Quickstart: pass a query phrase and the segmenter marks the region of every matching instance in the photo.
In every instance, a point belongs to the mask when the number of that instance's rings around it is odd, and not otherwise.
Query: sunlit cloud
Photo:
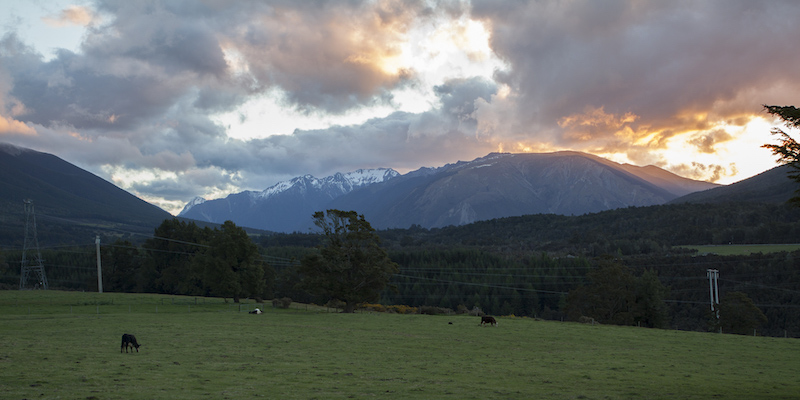
[[[0,115],[0,135],[9,134],[32,135],[36,135],[36,131],[25,123],[9,118]],[[0,136],[1,140],[2,136]]]
[[[59,15],[42,17],[42,21],[49,25],[56,27],[60,27],[72,25],[87,26],[95,22],[97,17],[93,11],[90,8],[82,6],[72,5],[60,11]]]
[[[583,151],[634,165],[655,165],[687,177],[729,183],[776,166],[774,158],[760,146],[773,140],[762,104],[799,104],[800,83],[795,77],[800,55],[788,51],[800,31],[800,8],[790,2],[766,2],[756,7],[748,0],[711,0],[702,2],[574,1],[516,2],[488,0],[311,2],[307,1],[94,1],[88,4],[13,2],[0,37],[0,141],[54,153],[176,213],[192,196],[217,197],[243,190],[261,190],[279,181],[306,174],[321,176],[362,168],[389,167],[404,171],[476,158],[493,151],[516,152]]]

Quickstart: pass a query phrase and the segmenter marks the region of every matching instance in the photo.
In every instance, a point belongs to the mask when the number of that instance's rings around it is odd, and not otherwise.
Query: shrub
[[[476,306],[468,313],[472,316],[483,316],[486,314],[477,306]]]
[[[429,306],[420,306],[418,311],[420,314],[435,315],[448,315],[453,313],[453,310],[449,308]]]
[[[324,305],[329,308],[342,309],[345,307],[345,303],[337,299],[331,299]]]
[[[418,311],[417,307],[413,307],[404,305],[392,305],[394,306],[390,306],[393,311],[398,313],[401,314],[414,314]]]
[[[363,309],[369,311],[381,312],[403,314],[413,314],[417,313],[417,308],[405,305],[385,305],[377,304],[363,303],[359,306]]]
[[[273,299],[272,301],[273,307],[280,308],[288,309],[292,303],[292,299],[287,297],[284,297],[280,299]]]
[[[360,305],[360,308],[369,311],[381,312],[385,312],[387,311],[385,307],[383,305],[379,304],[374,304],[364,303]]]

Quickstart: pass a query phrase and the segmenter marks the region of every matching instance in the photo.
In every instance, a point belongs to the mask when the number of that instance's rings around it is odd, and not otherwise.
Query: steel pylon
[[[25,230],[25,234],[21,264],[20,283],[20,290],[29,288],[38,289],[48,289],[48,284],[39,247],[38,240],[33,202],[31,199],[24,199],[24,207],[26,219]],[[33,259],[29,260],[28,254],[29,250]]]

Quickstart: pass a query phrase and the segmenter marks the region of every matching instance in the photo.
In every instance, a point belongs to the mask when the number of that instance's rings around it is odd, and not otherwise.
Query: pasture
[[[8,399],[343,399],[380,398],[413,399],[709,399],[790,399],[800,395],[800,344],[799,340],[567,323],[499,316],[497,327],[481,327],[479,317],[410,315],[366,313],[352,314],[327,313],[322,309],[274,309],[268,305],[262,315],[247,314],[255,304],[233,305],[214,299],[177,298],[171,296],[24,291],[1,291],[0,298],[0,394]],[[120,354],[121,334],[134,333],[141,345],[140,353]]]
[[[685,248],[698,250],[698,254],[715,254],[723,256],[732,255],[748,255],[758,253],[762,253],[791,252],[800,250],[800,244],[745,244],[741,245],[709,245],[687,246],[679,246]]]

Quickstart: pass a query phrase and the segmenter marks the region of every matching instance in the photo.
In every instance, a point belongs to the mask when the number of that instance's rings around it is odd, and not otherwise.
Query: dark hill
[[[131,231],[149,233],[165,219],[172,218],[171,214],[130,194],[123,189],[53,155],[6,144],[0,144],[0,209],[2,213],[0,219],[7,227],[24,226],[24,216],[23,199],[33,200],[40,232],[47,231],[49,225],[73,225],[78,224]],[[3,238],[2,243],[14,243],[23,238],[12,234],[9,238]]]
[[[687,203],[721,203],[736,202],[781,204],[786,202],[795,195],[795,191],[800,187],[797,182],[788,177],[788,173],[792,170],[790,166],[784,165],[769,170],[744,180],[726,186],[722,186],[694,193],[672,200],[670,204]]]

